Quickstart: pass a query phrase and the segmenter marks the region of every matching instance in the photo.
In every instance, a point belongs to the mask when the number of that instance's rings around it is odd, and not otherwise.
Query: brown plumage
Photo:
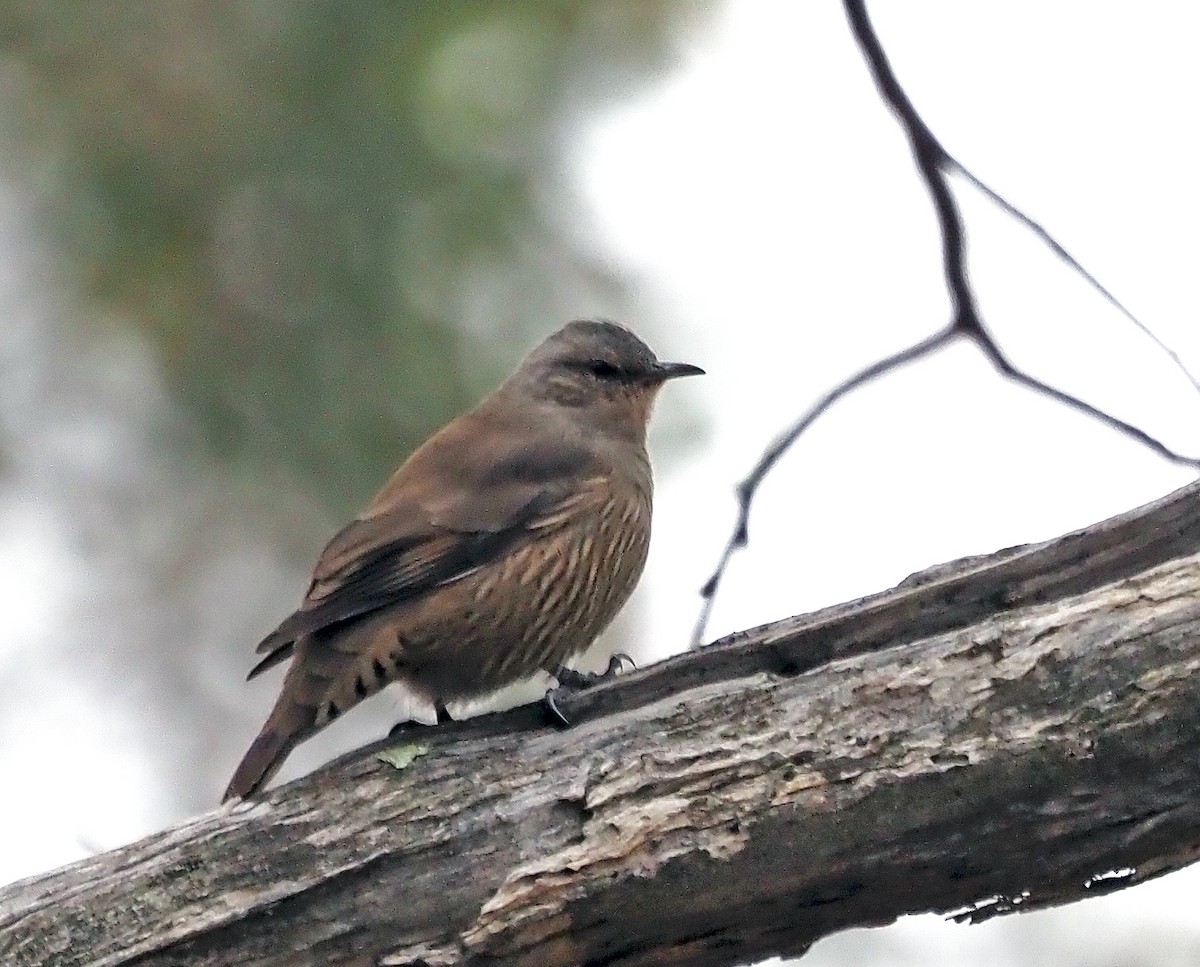
[[[257,647],[262,657],[249,678],[291,657],[278,702],[229,783],[224,799],[248,796],[268,782],[292,748],[369,695],[400,680],[443,712],[446,702],[488,694],[543,669],[554,674],[607,626],[631,593],[644,567],[650,536],[652,481],[644,434],[654,398],[666,379],[702,372],[695,366],[659,362],[649,348],[627,329],[609,322],[572,322],[542,343],[499,388],[470,411],[442,428],[412,454],[359,516],[335,536],[322,553],[302,605]]]

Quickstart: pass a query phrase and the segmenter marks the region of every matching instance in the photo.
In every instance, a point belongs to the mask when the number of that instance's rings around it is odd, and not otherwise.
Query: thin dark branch
[[[732,555],[748,543],[748,523],[750,507],[761,482],[798,437],[827,410],[843,396],[891,371],[914,361],[945,345],[958,334],[953,328],[947,328],[866,367],[828,392],[795,423],[769,446],[748,475],[737,487],[738,515],[734,530],[723,551],[716,568],[702,589],[703,605],[693,633],[691,648],[700,647],[710,617],[715,595]]]
[[[965,234],[960,213],[944,174],[944,169],[951,159],[949,154],[920,116],[896,77],[867,15],[863,0],[845,0],[845,8],[852,32],[863,54],[879,92],[898,119],[909,141],[917,169],[931,196],[942,236],[943,269],[952,304],[952,326],[957,329],[972,329],[979,326],[974,296],[969,284],[965,262]]]
[[[1168,357],[1196,390],[1200,393],[1200,379],[1191,373],[1178,354],[1165,343],[1067,250],[1043,225],[1018,208],[997,191],[979,178],[952,155],[946,153],[946,162],[967,181],[1008,215],[1027,228],[1061,260],[1081,277],[1103,298],[1154,343],[1156,347]]]
[[[970,337],[1004,376],[1039,392],[1137,440],[1167,460],[1200,469],[1200,461],[1174,451],[1148,433],[1027,374],[1010,362],[983,323],[965,266],[965,235],[959,210],[950,190],[946,172],[955,170],[997,205],[1027,227],[1166,353],[1199,392],[1200,384],[1173,352],[1086,270],[1044,227],[1023,213],[970,171],[943,147],[922,119],[895,76],[866,11],[865,0],[843,0],[848,22],[881,94],[907,134],[919,172],[932,197],[941,231],[944,267],[953,307],[952,328]]]
[[[1049,385],[1021,370],[1011,363],[994,342],[987,340],[980,343],[981,350],[997,370],[1007,378],[1040,394],[1081,412],[1131,437],[1167,460],[1194,467],[1200,466],[1200,462],[1170,448],[1145,431],[1105,412],[1071,394]]]
[[[717,592],[733,553],[747,544],[749,509],[760,482],[798,438],[826,409],[848,392],[961,336],[974,342],[1002,376],[1086,415],[1150,448],[1165,459],[1200,470],[1200,460],[1175,451],[1150,434],[1028,374],[1011,363],[983,323],[966,268],[966,235],[961,214],[946,174],[957,172],[990,200],[1029,229],[1164,352],[1200,392],[1200,383],[1188,370],[1180,358],[1122,304],[1045,229],[985,183],[948,152],[921,117],[897,78],[867,14],[865,0],[843,0],[848,23],[882,98],[899,121],[909,141],[917,170],[931,196],[941,233],[943,269],[952,307],[950,324],[942,331],[865,369],[836,387],[770,446],[737,489],[738,513],[736,525],[712,575],[701,589],[703,604],[692,638],[692,648],[701,646]]]

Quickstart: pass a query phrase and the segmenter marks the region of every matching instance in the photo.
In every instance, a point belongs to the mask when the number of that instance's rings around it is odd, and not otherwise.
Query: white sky
[[[706,413],[712,431],[659,482],[655,544],[641,599],[650,639],[664,654],[684,648],[698,607],[697,593],[733,523],[733,488],[771,438],[817,397],[852,371],[942,326],[948,317],[934,222],[898,127],[880,104],[835,2],[737,0],[682,55],[683,63],[664,86],[604,118],[576,144],[580,187],[599,233],[646,281],[646,316],[675,321],[656,344],[662,354],[702,364],[710,374],[664,393],[662,423],[683,409],[678,394]],[[1134,311],[1200,372],[1195,266],[1200,262],[1200,150],[1196,143],[1196,11],[1179,2],[926,2],[871,5],[883,43],[915,103],[952,153],[1047,227]],[[965,345],[888,378],[840,404],[801,441],[764,486],[751,519],[751,547],[736,558],[717,603],[709,637],[879,590],[931,563],[1058,535],[1160,496],[1191,477],[1103,427],[1000,381]],[[1200,453],[1200,401],[1155,350],[1045,250],[966,189],[958,194],[968,223],[971,269],[986,321],[1012,356],[1043,377],[1141,425],[1181,449]],[[1178,962],[1195,963],[1200,941],[1193,908],[1197,876],[1189,873],[1062,911],[964,929],[922,917],[870,935],[871,955],[887,962],[1025,964],[1032,931],[1069,936],[1083,928],[1106,951],[1137,950],[1157,931],[1182,931],[1188,945]],[[83,855],[69,817],[21,815],[21,854],[0,858],[0,882]],[[28,587],[6,582],[0,607],[20,617],[12,635],[33,640],[39,621],[29,602],[53,603],[52,567],[39,558]],[[76,787],[136,780],[119,757],[88,746],[82,734],[68,777]],[[853,935],[824,942],[805,963],[859,955]],[[117,843],[138,814],[88,820]],[[29,544],[53,548],[55,536],[32,519]],[[6,526],[0,567],[18,540]],[[5,761],[5,772],[26,774],[32,763]]]

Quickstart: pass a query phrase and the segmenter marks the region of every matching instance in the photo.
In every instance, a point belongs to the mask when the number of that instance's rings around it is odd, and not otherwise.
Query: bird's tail
[[[310,636],[298,640],[293,662],[284,680],[279,698],[262,729],[239,764],[224,794],[223,802],[236,797],[245,798],[262,788],[275,774],[294,747],[314,734],[359,700],[362,692],[346,686],[346,677],[354,669],[354,655],[344,653]]]
[[[274,708],[233,775],[222,801],[250,795],[266,785],[295,747],[397,677],[399,666],[395,656],[373,657],[371,650],[341,650],[333,642],[308,635],[296,640],[292,663]]]
[[[304,735],[299,731],[288,732],[279,730],[269,719],[239,764],[222,798],[222,803],[234,798],[245,798],[262,788],[276,773],[287,756]]]

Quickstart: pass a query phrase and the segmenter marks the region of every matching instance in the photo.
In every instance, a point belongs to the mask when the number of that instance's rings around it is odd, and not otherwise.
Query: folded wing
[[[476,411],[433,437],[403,465],[362,514],[332,539],[320,557],[302,606],[261,642],[256,651],[264,656],[249,673],[251,678],[291,656],[297,637],[325,632],[362,618],[383,607],[424,595],[497,559],[530,532],[552,530],[603,502],[607,496],[607,476],[586,446],[563,439],[551,447],[506,446],[504,440],[529,439],[527,434],[502,433],[503,428],[471,426],[488,420],[489,413]],[[464,445],[463,433],[472,439],[493,441],[490,454]]]

